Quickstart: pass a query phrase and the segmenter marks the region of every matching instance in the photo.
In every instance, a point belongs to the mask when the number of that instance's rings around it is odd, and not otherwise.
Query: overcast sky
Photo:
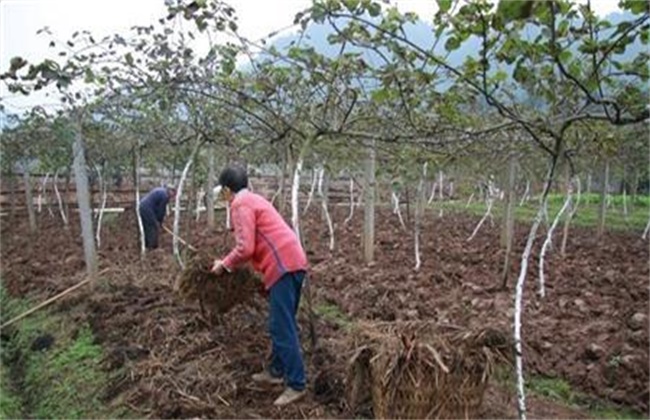
[[[0,72],[7,71],[10,59],[15,56],[21,56],[30,61],[38,61],[53,53],[48,47],[49,36],[35,34],[40,29],[47,26],[58,39],[67,40],[75,31],[85,29],[91,31],[96,38],[119,32],[126,33],[132,26],[153,24],[165,14],[164,0],[0,0]],[[245,37],[251,39],[259,39],[278,29],[285,28],[291,24],[296,13],[306,8],[311,4],[311,0],[231,0],[227,2],[237,10],[239,32]],[[8,93],[3,83],[0,83],[0,96],[9,113],[18,113],[35,105],[53,106],[58,104],[58,96],[46,97],[41,93],[33,94],[28,97]],[[414,11],[422,17],[431,17],[435,10],[435,0],[399,0],[393,2],[403,11]],[[606,14],[617,10],[617,0],[592,0],[592,5],[598,14]]]

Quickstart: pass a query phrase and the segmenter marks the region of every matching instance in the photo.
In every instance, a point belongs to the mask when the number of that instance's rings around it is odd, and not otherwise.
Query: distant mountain
[[[328,41],[328,37],[336,32],[330,25],[317,24],[309,26],[303,35],[295,34],[284,36],[274,39],[270,45],[281,51],[286,52],[290,47],[299,43],[304,46],[311,46],[317,51],[329,57],[334,57],[339,53],[340,45],[331,45]],[[433,25],[420,20],[414,24],[406,24],[405,31],[410,41],[423,48],[430,49],[436,43]],[[481,42],[479,38],[471,37],[456,50],[449,54],[448,61],[452,66],[460,66],[467,57],[479,58]],[[648,49],[638,41],[627,47],[624,53],[615,56],[622,61],[630,61],[641,52]],[[630,20],[635,17],[629,12],[616,12],[605,16],[614,26],[608,31],[614,31],[617,24],[625,20]],[[376,65],[382,64],[383,60],[376,52],[354,48],[349,48],[348,51],[362,52],[363,59],[369,63]],[[435,52],[443,57],[447,53],[444,47],[447,37],[443,35],[436,45]],[[528,29],[523,31],[526,37],[532,41],[539,33],[539,29],[530,24]],[[521,92],[517,95],[521,101],[527,99],[525,92]],[[511,77],[514,66],[504,67]],[[341,20],[339,25],[340,29],[345,26],[345,21]],[[451,83],[445,83],[441,86],[442,90]],[[603,33],[604,37],[608,33]]]

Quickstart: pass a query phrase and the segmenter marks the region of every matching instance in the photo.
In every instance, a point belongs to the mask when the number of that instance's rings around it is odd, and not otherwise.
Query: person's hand
[[[211,269],[211,272],[218,276],[224,273],[225,269],[223,264],[221,260],[215,260]]]

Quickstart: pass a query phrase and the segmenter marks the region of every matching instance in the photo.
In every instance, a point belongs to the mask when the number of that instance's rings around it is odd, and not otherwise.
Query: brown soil
[[[264,389],[250,382],[250,375],[263,367],[269,347],[266,331],[266,301],[258,294],[249,304],[237,306],[211,326],[202,319],[197,305],[180,300],[172,288],[180,272],[171,253],[171,236],[163,233],[161,247],[140,260],[132,216],[126,214],[103,230],[99,269],[105,270],[99,287],[64,298],[52,308],[69,311],[89,322],[106,351],[105,369],[124,372],[104,394],[105,401],[129,406],[136,416],[157,417],[281,418],[316,417],[348,418],[352,415],[343,398],[346,363],[352,352],[349,331],[327,318],[316,318],[317,348],[310,346],[307,311],[301,311],[300,321],[311,390],[304,401],[280,410],[271,405],[280,388]],[[314,307],[335,303],[350,320],[432,320],[467,328],[491,326],[510,331],[513,302],[512,280],[507,291],[498,290],[502,260],[498,227],[487,223],[471,242],[466,241],[478,220],[452,213],[440,218],[428,212],[423,228],[421,270],[414,272],[413,235],[402,231],[396,219],[387,212],[378,213],[376,264],[369,266],[362,264],[360,212],[344,227],[347,209],[340,208],[332,214],[336,224],[336,251],[327,251],[328,233],[316,209],[302,223],[303,235],[312,265],[310,276]],[[637,233],[609,233],[600,244],[589,229],[572,229],[565,260],[559,256],[559,234],[546,262],[547,298],[537,297],[537,257],[531,259],[525,292],[524,353],[526,372],[567,379],[576,390],[648,413],[648,248]],[[29,236],[26,220],[3,220],[1,251],[3,284],[12,294],[42,300],[76,283],[83,274],[83,255],[77,220],[72,220],[69,233],[54,219],[43,213],[38,236]],[[221,257],[233,243],[226,229],[207,230],[203,222],[182,224],[182,237],[201,249]],[[482,409],[483,417],[516,418],[516,400],[511,389],[496,384],[489,388]],[[585,418],[584,413],[538,398],[528,398],[530,417]],[[521,252],[527,234],[526,227],[518,227],[515,256]],[[517,278],[518,257],[509,278]]]

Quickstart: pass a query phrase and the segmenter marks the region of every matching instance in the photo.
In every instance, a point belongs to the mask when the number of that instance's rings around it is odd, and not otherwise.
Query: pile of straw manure
[[[182,298],[189,301],[198,301],[204,317],[207,309],[211,316],[224,314],[237,305],[250,301],[255,295],[263,289],[262,279],[249,268],[237,268],[230,273],[226,272],[218,276],[210,271],[215,258],[205,254],[200,253],[193,256],[179,277],[175,288]]]
[[[351,409],[357,412],[370,403],[375,418],[474,418],[478,413],[489,378],[497,361],[509,361],[512,347],[504,334],[492,329],[473,331],[419,321],[404,323],[360,323],[355,331],[354,355],[348,366],[346,385],[347,399]]]

